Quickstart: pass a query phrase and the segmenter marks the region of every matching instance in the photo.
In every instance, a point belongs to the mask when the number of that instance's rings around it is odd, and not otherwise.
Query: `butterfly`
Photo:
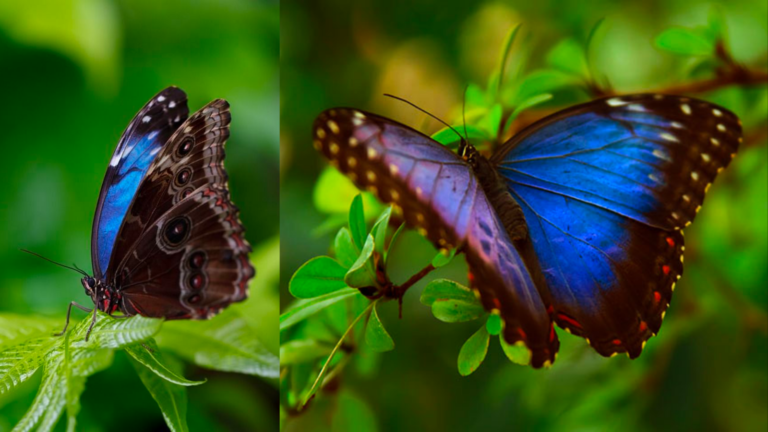
[[[256,274],[248,258],[251,247],[245,239],[238,208],[231,202],[227,183],[228,177],[223,165],[225,143],[229,136],[230,117],[229,104],[223,99],[214,100],[189,117],[186,94],[180,88],[168,87],[152,98],[135,116],[123,134],[111,159],[101,188],[92,228],[91,251],[94,276],[83,272],[82,285],[95,306],[90,331],[95,323],[97,310],[111,315],[119,310],[124,318],[136,315],[169,319],[208,319],[231,303],[246,300],[248,293],[248,281]],[[72,302],[67,311],[67,325],[73,305],[87,311],[92,310]]]
[[[693,98],[656,94],[641,94],[601,99],[568,108],[536,122],[506,141],[488,159],[464,139],[456,153],[416,130],[381,116],[347,107],[323,111],[314,122],[314,147],[356,184],[402,212],[404,220],[441,249],[456,249],[465,254],[470,273],[468,282],[487,310],[500,313],[504,322],[503,337],[510,344],[524,344],[530,351],[533,368],[552,365],[560,345],[553,324],[584,338],[603,357],[625,352],[631,359],[639,356],[648,339],[658,333],[675,286],[683,271],[683,229],[693,221],[714,178],[730,163],[742,139],[741,123],[733,113],[721,107]]]

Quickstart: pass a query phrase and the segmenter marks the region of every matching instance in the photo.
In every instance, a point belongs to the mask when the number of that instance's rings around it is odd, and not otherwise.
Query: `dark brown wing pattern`
[[[113,255],[122,259],[113,274],[107,274],[107,280],[113,282],[122,295],[122,311],[128,315],[161,316],[171,319],[184,318],[203,319],[211,316],[230,303],[244,300],[247,296],[247,284],[255,272],[248,259],[251,249],[243,234],[244,229],[238,217],[238,209],[230,200],[223,163],[225,142],[229,135],[230,112],[225,100],[215,100],[201,109],[179,127],[152,165],[141,185],[120,231]]]

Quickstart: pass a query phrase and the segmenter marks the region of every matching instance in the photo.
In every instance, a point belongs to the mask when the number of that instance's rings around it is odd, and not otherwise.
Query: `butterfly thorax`
[[[113,313],[118,310],[122,297],[118,291],[111,285],[102,280],[88,276],[81,279],[81,283],[85,289],[86,294],[92,299],[96,308],[101,311],[111,315]]]
[[[470,143],[461,152],[463,157],[470,165],[488,199],[501,220],[511,240],[515,241],[527,239],[528,229],[522,208],[510,194],[506,186],[489,160],[481,154]]]

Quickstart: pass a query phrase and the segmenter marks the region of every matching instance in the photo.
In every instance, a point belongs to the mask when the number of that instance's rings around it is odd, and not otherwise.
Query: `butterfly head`
[[[458,148],[458,155],[471,166],[474,167],[478,164],[478,158],[479,154],[475,147],[466,140],[467,139],[462,138]]]
[[[85,292],[92,300],[97,309],[110,314],[118,308],[119,300],[119,296],[113,296],[113,290],[101,280],[88,276],[81,278],[81,282],[85,290]]]

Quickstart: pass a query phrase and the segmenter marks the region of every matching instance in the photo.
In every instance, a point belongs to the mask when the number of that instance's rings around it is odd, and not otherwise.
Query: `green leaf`
[[[474,372],[481,365],[487,354],[489,344],[490,336],[484,325],[479,330],[468,339],[463,345],[460,351],[458,359],[458,367],[459,371],[462,376],[467,376]]]
[[[600,18],[595,24],[590,31],[585,44],[586,59],[588,67],[589,74],[593,81],[596,81],[597,77],[597,73],[592,60],[593,54],[595,47],[606,33],[601,29],[604,29],[605,18]]]
[[[48,337],[30,339],[15,345],[9,346],[0,352],[0,394],[6,393],[11,389],[29,378],[38,368],[44,364],[45,357],[50,348],[55,344],[59,342],[55,337],[47,336]]]
[[[531,357],[531,352],[525,345],[521,340],[512,345],[507,344],[502,335],[499,338],[502,349],[510,361],[517,364],[522,365],[529,365]]]
[[[227,311],[213,319],[203,321],[167,322],[157,336],[158,344],[173,351],[197,365],[216,370],[241,373],[271,378],[279,376],[279,358],[264,347],[255,336],[252,328],[238,314]]]
[[[656,37],[655,42],[657,48],[673,53],[686,56],[708,56],[714,54],[714,44],[699,32],[691,29],[683,28],[671,28],[664,31]]]
[[[589,71],[584,50],[581,44],[572,38],[566,38],[560,42],[547,54],[546,59],[547,64],[562,71],[584,78],[589,77]]]
[[[454,281],[446,279],[436,279],[429,283],[422,292],[420,299],[421,303],[428,306],[432,306],[436,301],[457,300],[470,304],[482,307],[481,303],[470,289]]]
[[[382,213],[374,225],[371,231],[371,235],[373,235],[374,245],[374,250],[381,255],[383,254],[386,240],[386,235],[392,210],[391,205]]]
[[[149,392],[160,408],[166,424],[172,432],[181,432],[188,431],[187,418],[187,395],[185,386],[176,385],[161,377],[139,362],[133,359],[132,363],[142,382]]]
[[[301,404],[302,408],[309,401],[318,389],[321,382],[329,366],[336,356],[337,353],[343,342],[352,331],[363,316],[368,316],[371,310],[379,300],[372,302],[370,302],[366,308],[351,322],[347,329],[341,337],[328,357],[309,390],[304,393],[302,397]]]
[[[388,261],[390,251],[394,244],[395,244],[396,240],[405,228],[406,224],[403,222],[397,229],[392,236],[390,240],[389,244],[385,250],[384,255],[384,260],[385,266]]]
[[[474,83],[470,83],[467,88],[466,95],[466,101],[467,107],[487,107],[488,102],[489,102],[485,92],[482,87]]]
[[[65,344],[63,369],[65,390],[64,388],[67,416],[67,430],[74,432],[76,428],[76,417],[80,410],[80,398],[85,388],[86,377],[96,373],[107,368],[112,364],[114,356],[114,351],[109,349],[100,349],[96,350],[86,349],[68,349]],[[67,334],[67,345],[71,338]]]
[[[336,399],[337,406],[333,416],[331,430],[335,432],[377,432],[378,428],[373,410],[360,398],[352,393],[348,390],[342,390]]]
[[[71,330],[73,345],[79,348],[107,348],[118,349],[148,339],[157,333],[163,323],[163,319],[148,318],[138,315],[130,318],[118,319],[99,311],[97,315],[97,320],[87,342],[85,337],[91,322],[90,316],[82,320]]]
[[[62,373],[62,366],[63,354],[60,350],[58,353],[50,353],[46,356],[43,371],[43,375],[40,386],[31,406],[25,414],[14,427],[13,432],[26,432],[31,430],[39,424],[37,431],[51,431],[64,409],[66,404],[65,386],[60,385],[65,379]]]
[[[300,267],[294,274],[289,283],[289,290],[292,295],[297,298],[312,298],[324,295],[346,287],[344,280],[347,270],[333,258],[325,256],[320,256],[312,259]]]
[[[553,95],[548,93],[546,94],[540,94],[529,98],[520,103],[514,110],[508,119],[504,127],[505,133],[510,127],[514,121],[522,111],[526,110],[536,105],[543,103],[552,99]]]
[[[64,325],[64,321],[58,318],[50,318],[35,316],[30,316],[7,313],[0,313],[0,350],[7,345],[12,345],[40,336],[50,336],[61,329]]]
[[[433,267],[438,268],[442,267],[450,263],[454,259],[456,252],[456,248],[449,250],[442,249],[436,254],[431,263]]]
[[[569,73],[554,69],[539,69],[526,75],[522,82],[517,88],[513,88],[504,99],[509,106],[518,107],[529,99],[547,93],[552,93],[570,87],[582,86],[582,79]]]
[[[496,336],[500,334],[502,326],[502,321],[500,317],[497,313],[491,313],[486,322],[486,328],[489,334]]]
[[[338,232],[334,240],[334,249],[336,258],[343,267],[347,270],[354,263],[359,255],[360,251],[356,246],[352,238],[351,233],[347,227],[342,227]]]
[[[295,340],[284,343],[280,346],[280,365],[283,366],[306,362],[329,355],[334,347],[313,339],[305,339],[303,340]]]
[[[447,146],[451,146],[461,141],[461,135],[457,135],[455,131],[447,127],[444,127],[432,135],[431,138],[440,143]],[[467,125],[466,128],[467,134],[470,140],[477,140],[486,141],[492,138],[485,130],[473,125]],[[464,132],[464,125],[454,125],[453,128],[460,133]]]
[[[188,380],[182,376],[175,373],[172,369],[166,362],[163,357],[154,340],[150,339],[142,344],[128,346],[125,350],[136,362],[141,364],[161,378],[162,378],[173,384],[184,386],[193,386],[202,384],[206,381],[196,381]]]
[[[349,212],[349,225],[352,236],[353,239],[358,248],[362,248],[365,240],[367,231],[366,227],[362,195],[358,194],[353,200]]]
[[[457,300],[437,300],[432,305],[432,312],[435,317],[441,321],[451,323],[472,321],[480,318],[486,313],[482,306],[467,303]]]
[[[460,322],[471,321],[479,318],[485,314],[485,310],[473,292],[468,288],[456,282],[445,279],[437,279],[429,283],[424,289],[420,298],[421,303],[426,305],[431,306],[433,315],[438,319],[445,322]]]
[[[499,63],[497,67],[498,71],[498,75],[497,88],[495,89],[489,89],[489,93],[492,90],[494,97],[498,97],[500,91],[503,85],[506,71],[506,66],[508,62],[509,54],[511,52],[511,48],[516,38],[516,36],[522,24],[518,24],[508,32],[501,50],[499,59]]]
[[[368,346],[375,352],[385,352],[394,349],[394,342],[391,337],[387,332],[380,320],[377,313],[376,306],[374,306],[365,332],[365,339]]]
[[[491,108],[487,114],[481,121],[481,126],[487,131],[488,135],[495,138],[497,136],[499,129],[503,112],[502,104],[498,103]]]
[[[360,255],[357,260],[350,268],[344,277],[344,281],[349,287],[358,288],[372,286],[376,286],[376,279],[371,260],[374,248],[374,239],[372,235],[368,234]]]
[[[319,296],[307,301],[297,302],[280,316],[280,332],[297,323],[302,321],[331,305],[350,297],[357,295],[361,295],[357,289],[349,288],[345,288],[322,296]]]

